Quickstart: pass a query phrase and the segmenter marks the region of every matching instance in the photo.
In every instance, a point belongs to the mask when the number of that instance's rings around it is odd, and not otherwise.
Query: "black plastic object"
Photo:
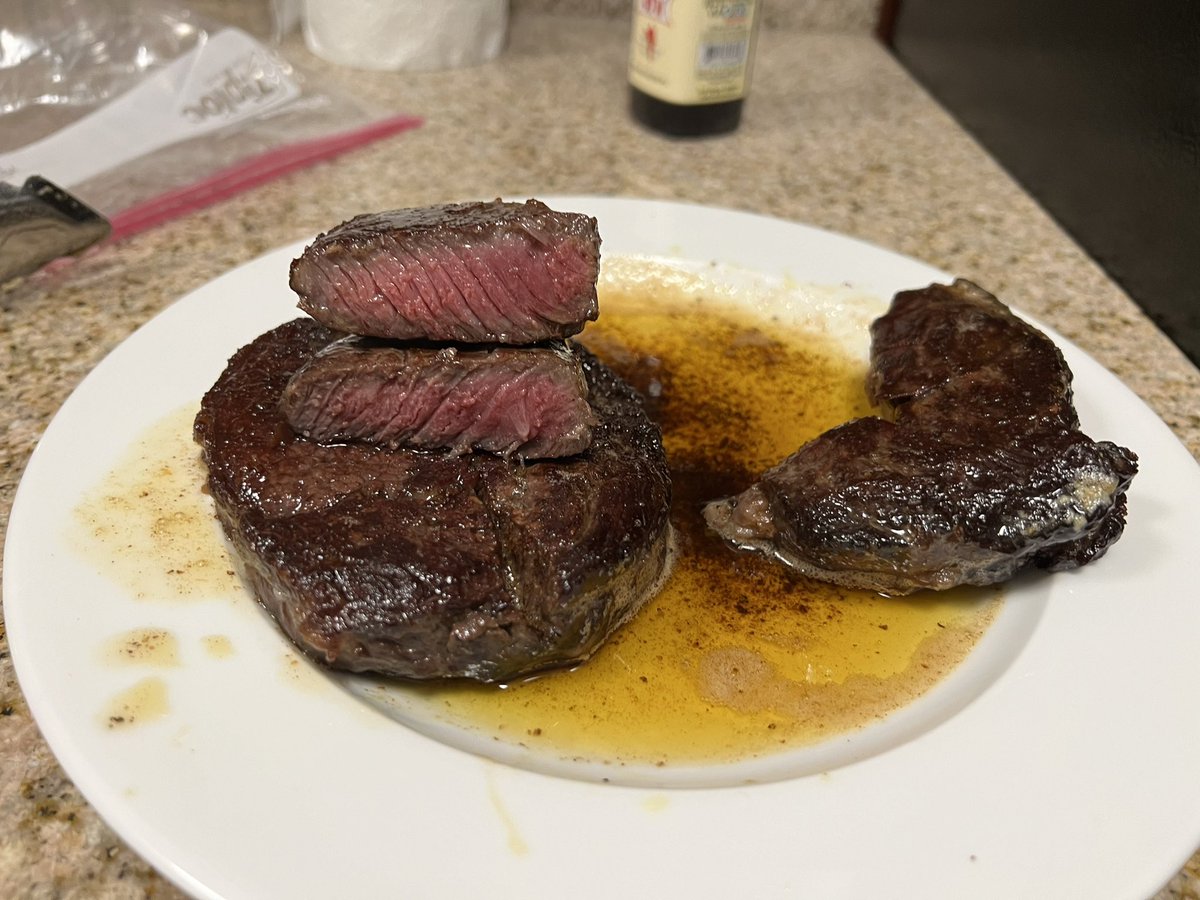
[[[111,227],[106,219],[66,191],[40,176],[30,176],[19,189],[0,181],[0,283],[35,271],[54,259],[80,252],[108,235]]]

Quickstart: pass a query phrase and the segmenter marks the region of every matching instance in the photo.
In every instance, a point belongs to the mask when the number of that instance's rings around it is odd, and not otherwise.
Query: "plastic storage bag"
[[[270,46],[244,31],[215,22],[173,3],[142,0],[72,0],[49,7],[37,0],[16,0],[0,22],[0,181],[19,184],[32,174],[47,178],[108,218],[117,239],[246,190],[270,179],[420,123],[415,117],[374,112],[306,77]]]

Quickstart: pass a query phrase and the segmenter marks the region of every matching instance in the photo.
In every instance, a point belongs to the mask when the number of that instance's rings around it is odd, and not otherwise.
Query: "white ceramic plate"
[[[717,897],[1146,897],[1170,877],[1200,843],[1200,652],[1200,611],[1191,577],[1195,509],[1200,506],[1200,468],[1159,419],[1109,373],[1062,338],[1085,431],[1135,448],[1142,464],[1129,496],[1129,530],[1103,561],[1076,572],[1025,580],[1010,591],[1000,620],[965,665],[892,732],[840,740],[756,786],[706,788],[599,784],[502,764],[398,724],[321,674],[287,669],[287,644],[246,598],[149,605],[111,581],[68,540],[74,508],[146,428],[202,395],[236,347],[296,313],[285,275],[297,245],[267,254],[185,297],[136,333],[90,374],[55,418],[30,461],[15,502],[5,550],[4,603],[14,664],[38,724],[69,774],[110,825],[174,882],[201,897],[644,896]],[[741,213],[675,204],[596,198],[550,198],[551,205],[599,216],[606,255],[640,254],[726,264],[801,282],[851,285],[881,298],[946,276],[924,265],[866,244],[803,226]],[[170,711],[135,729],[106,729],[100,712],[134,674],[101,662],[99,648],[107,636],[153,623],[179,639],[182,664],[163,671]],[[237,652],[220,662],[195,652],[198,640],[213,634],[228,636]]]

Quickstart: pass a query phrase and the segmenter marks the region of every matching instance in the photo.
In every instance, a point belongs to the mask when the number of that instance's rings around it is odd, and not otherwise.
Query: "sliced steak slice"
[[[874,323],[868,390],[873,400],[891,406],[894,420],[871,417],[851,421],[810,441],[741,495],[707,504],[704,514],[710,527],[735,546],[765,553],[814,578],[891,594],[1003,581],[1025,567],[1074,568],[1100,556],[1122,533],[1126,511],[1125,492],[1136,471],[1136,455],[1110,442],[1095,442],[1079,431],[1071,397],[1071,374],[1055,344],[977,286],[963,280],[897,294],[888,313]]]
[[[455,204],[360,215],[320,236],[292,263],[290,284],[299,297],[299,307],[331,328],[351,333],[388,338],[485,343],[526,344],[573,335],[598,314],[596,280],[598,276],[600,239],[595,219],[581,214],[554,211],[535,199],[523,203],[495,202]]]
[[[668,567],[670,483],[658,429],[649,421],[635,392],[580,347],[578,351],[597,420],[589,450],[566,460],[518,465],[488,454],[452,455],[354,444],[324,445],[296,436],[279,410],[280,395],[297,370],[338,335],[310,319],[298,319],[263,335],[237,353],[203,401],[194,425],[216,510],[248,585],[290,638],[307,653],[335,668],[410,678],[460,677],[499,682],[544,669],[585,659],[656,590]]]
[[[325,443],[361,441],[391,448],[442,449],[460,453],[478,449],[523,460],[577,455],[589,446],[595,417],[587,401],[587,386],[579,358],[564,344],[517,348],[499,346],[477,349],[385,343],[379,340],[352,336],[337,341],[320,351],[293,376],[282,394],[281,409],[293,428],[305,437]]]

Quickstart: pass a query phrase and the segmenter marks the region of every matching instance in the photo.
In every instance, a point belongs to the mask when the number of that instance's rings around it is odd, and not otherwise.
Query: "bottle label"
[[[666,102],[687,105],[719,103],[744,97],[748,89],[757,0],[634,0],[634,8],[628,80],[637,89]]]

